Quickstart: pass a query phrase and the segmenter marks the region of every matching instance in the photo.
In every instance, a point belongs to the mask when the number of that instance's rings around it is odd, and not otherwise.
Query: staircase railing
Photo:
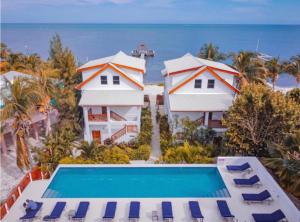
[[[110,111],[110,117],[115,120],[118,121],[127,121],[125,118],[113,111]]]
[[[125,126],[116,132],[111,136],[111,138],[113,142],[115,141],[124,135],[128,133],[136,133],[138,132],[137,127],[136,125],[125,125]]]
[[[88,114],[88,120],[91,121],[98,121],[100,122],[107,121],[107,114]]]

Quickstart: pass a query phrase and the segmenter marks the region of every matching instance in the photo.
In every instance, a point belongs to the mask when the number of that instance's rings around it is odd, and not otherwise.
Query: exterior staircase
[[[112,119],[116,121],[127,121],[125,118],[113,111],[110,111],[110,115],[111,119]]]
[[[136,125],[125,125],[125,126],[116,132],[111,136],[112,141],[114,142],[120,138],[128,133],[136,133],[138,132],[137,127]]]

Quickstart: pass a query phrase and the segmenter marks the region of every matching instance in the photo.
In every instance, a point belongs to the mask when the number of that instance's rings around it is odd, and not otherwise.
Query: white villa
[[[128,142],[137,136],[140,130],[140,124],[141,110],[144,100],[143,89],[144,91],[143,76],[145,72],[145,60],[129,56],[120,51],[115,55],[90,61],[79,68],[82,73],[82,82],[76,88],[81,90],[81,98],[79,105],[83,107],[85,129],[84,130],[84,139],[89,142],[96,140],[103,143],[108,139],[115,143]]]
[[[236,77],[240,75],[237,71],[226,65],[221,63],[195,57],[188,53],[182,57],[164,62],[165,67],[162,71],[165,81],[164,99],[165,103],[165,111],[168,116],[170,125],[172,128],[174,133],[180,132],[180,119],[187,117],[191,120],[199,120],[203,126],[212,128],[217,132],[224,132],[226,129],[222,126],[221,121],[222,115],[226,112],[239,91],[236,86]]]

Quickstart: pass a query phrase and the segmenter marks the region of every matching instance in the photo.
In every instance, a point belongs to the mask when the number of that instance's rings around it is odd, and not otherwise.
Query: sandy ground
[[[1,169],[0,173],[1,187],[0,186],[1,201],[5,200],[11,191],[23,178],[26,173],[26,172],[22,171],[17,167],[16,160],[16,155],[15,148],[11,146],[9,150],[12,150],[7,154],[1,154]],[[40,146],[41,144],[37,141],[31,138],[29,138],[29,144],[32,146]]]
[[[1,172],[0,176],[1,180],[1,193],[0,191],[1,197],[1,201],[6,199],[7,196],[12,189],[12,188],[18,184],[25,174],[24,172],[23,172],[17,167],[16,162],[16,155],[14,151],[11,152],[5,155],[1,154]]]

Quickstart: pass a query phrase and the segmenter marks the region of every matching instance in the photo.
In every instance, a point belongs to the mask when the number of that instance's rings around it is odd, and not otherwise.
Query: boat
[[[138,47],[137,49],[132,50],[131,55],[137,57],[143,57],[141,58],[148,57],[154,57],[155,53],[154,50],[148,49],[144,43],[141,43]]]

